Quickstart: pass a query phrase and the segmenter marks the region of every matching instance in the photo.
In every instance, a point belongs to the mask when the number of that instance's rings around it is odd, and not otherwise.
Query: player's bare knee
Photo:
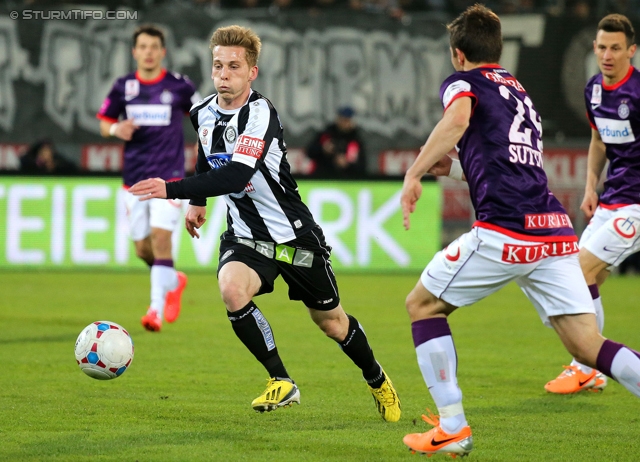
[[[153,253],[157,255],[171,256],[171,232],[166,230],[157,229],[153,229],[151,236],[151,248],[153,249]]]
[[[405,301],[405,306],[412,322],[420,319],[424,319],[436,315],[443,313],[444,304],[438,303],[438,299],[430,293],[426,297],[418,293],[414,290],[407,297]]]
[[[252,297],[248,294],[244,284],[240,284],[233,282],[228,282],[220,285],[220,293],[223,301],[228,310],[232,312],[237,311],[241,309],[248,304]]]
[[[135,251],[136,249],[136,256],[140,259],[144,261],[149,265],[153,264],[154,259],[154,255],[151,249],[152,248],[141,246],[136,246]]]
[[[319,328],[323,331],[326,336],[338,341],[344,340],[345,332],[348,332],[348,320],[346,326],[341,323],[339,319],[322,319],[322,320],[315,321]]]
[[[579,253],[579,263],[584,276],[588,284],[597,284],[599,276],[607,267],[607,263],[601,260],[585,248],[582,248]],[[605,280],[603,278],[601,282]]]

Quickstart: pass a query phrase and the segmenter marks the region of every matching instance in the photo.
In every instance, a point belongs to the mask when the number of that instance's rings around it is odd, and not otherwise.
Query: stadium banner
[[[147,268],[136,256],[129,234],[121,180],[114,178],[54,178],[0,177],[0,269],[25,268],[43,269],[74,268],[142,269]],[[425,182],[421,201],[411,219],[412,227],[408,232],[403,229],[400,202],[401,182],[355,182],[299,181],[300,193],[324,231],[328,244],[333,247],[332,262],[335,269],[361,272],[374,271],[420,271],[440,248],[441,216],[441,195],[439,186],[433,182]],[[217,266],[219,236],[226,227],[226,204],[221,197],[208,202],[207,222],[200,231],[200,239],[192,239],[181,224],[173,235],[175,266],[185,270],[204,269],[214,271]]]
[[[51,138],[65,155],[87,168],[113,170],[113,164],[102,165],[92,145],[103,143],[95,115],[116,79],[134,69],[131,53],[131,34],[140,23],[153,22],[165,28],[167,35],[167,57],[165,63],[169,70],[190,76],[203,96],[213,93],[209,39],[214,28],[235,23],[250,26],[258,32],[263,42],[259,75],[253,86],[273,102],[286,129],[288,146],[304,148],[315,133],[335,118],[336,109],[348,103],[356,109],[357,123],[365,133],[371,156],[388,149],[412,149],[421,146],[443,113],[438,91],[443,80],[453,72],[446,28],[449,19],[437,14],[411,14],[411,21],[401,25],[385,15],[332,11],[316,16],[303,11],[280,12],[275,16],[266,10],[223,9],[213,15],[186,2],[167,2],[140,10],[135,19],[106,21],[96,20],[9,19],[1,14],[7,7],[0,6],[0,41],[3,51],[0,56],[0,143],[11,145],[31,144],[41,138]],[[596,30],[596,22],[535,14],[501,16],[504,45],[500,63],[523,83],[542,117],[546,144],[573,138],[589,139],[590,129],[585,116],[583,89],[587,79],[598,71],[592,45]],[[0,169],[18,168],[14,156],[0,154]],[[194,133],[186,117],[184,123],[187,142],[195,142]],[[640,66],[640,52],[632,60]]]

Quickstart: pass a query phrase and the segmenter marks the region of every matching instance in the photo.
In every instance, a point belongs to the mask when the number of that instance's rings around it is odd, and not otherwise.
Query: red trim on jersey
[[[167,72],[167,70],[163,68],[161,71],[159,76],[155,78],[151,79],[144,79],[140,76],[139,71],[136,71],[135,74],[136,79],[141,83],[147,85],[152,85],[158,83],[166,76]]]
[[[457,99],[461,97],[468,97],[472,99],[472,110],[471,115],[473,115],[473,113],[478,102],[478,99],[476,95],[471,92],[462,92],[453,96],[451,100],[448,105],[444,108],[443,112],[447,112],[446,111],[451,104]]]
[[[501,68],[503,67],[499,64],[488,64],[484,65],[478,67],[480,68]]]
[[[98,113],[97,115],[96,113],[96,118],[112,123],[117,123],[119,119],[115,119]]]
[[[636,205],[634,204],[607,204],[601,203],[598,205],[604,209],[611,210],[615,210],[632,205]]]
[[[536,236],[521,234],[493,224],[477,221],[471,227],[478,227],[487,229],[498,232],[519,240],[538,242],[573,242],[578,240],[577,236]]]
[[[606,85],[603,78],[602,85],[603,89],[609,91],[610,91],[614,90],[618,88],[628,81],[633,73],[634,67],[630,65],[627,73],[623,79],[615,84],[610,86]]]
[[[596,126],[593,123],[589,115],[588,111],[585,111],[585,113],[587,117],[587,119],[592,129],[597,130],[598,130]]]

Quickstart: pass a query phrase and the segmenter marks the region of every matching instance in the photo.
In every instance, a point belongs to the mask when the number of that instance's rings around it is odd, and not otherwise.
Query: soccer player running
[[[336,341],[346,355],[360,368],[382,418],[387,421],[398,421],[401,415],[400,402],[392,383],[374,356],[363,328],[353,316],[346,314],[341,305],[337,286],[329,258],[331,253],[322,231],[301,199],[287,160],[283,131],[277,112],[269,100],[250,87],[257,77],[261,40],[252,30],[238,26],[228,26],[215,31],[210,41],[213,57],[212,79],[218,93],[207,97],[191,109],[191,119],[198,134],[199,149],[196,176],[175,182],[169,182],[156,178],[138,182],[129,191],[144,198],[190,198],[191,202],[185,218],[187,231],[194,237],[199,237],[197,230],[205,223],[206,197],[223,196],[228,208],[227,219],[228,227],[221,237],[218,271],[219,287],[231,326],[239,339],[265,368],[270,376],[265,391],[251,403],[254,410],[261,412],[274,410],[300,402],[300,392],[280,358],[272,330],[267,320],[253,300],[255,296],[273,291],[275,278],[281,275],[289,287],[289,299],[303,301],[312,319],[326,335]]]
[[[182,121],[192,104],[200,98],[193,83],[183,76],[168,72],[162,65],[166,52],[164,35],[162,30],[152,25],[143,25],[134,32],[132,54],[137,63],[137,70],[116,80],[97,115],[100,120],[100,131],[103,137],[115,137],[125,141],[124,151],[123,182],[126,190],[138,181],[153,176],[170,180],[184,177],[184,142]],[[181,218],[181,202],[157,200],[142,203],[132,194],[125,192],[125,201],[131,237],[134,243],[137,256],[149,265],[151,283],[150,306],[141,320],[143,326],[150,331],[161,331],[163,317],[167,322],[174,322],[179,317],[181,296],[187,282],[186,274],[175,270],[173,261],[171,237]]]
[[[405,177],[401,200],[405,228],[410,228],[409,219],[422,192],[421,177],[428,172],[438,175],[451,174],[459,179],[466,176],[477,219],[471,231],[461,236],[433,258],[406,300],[419,367],[440,414],[422,418],[434,426],[429,432],[405,435],[403,442],[414,452],[467,455],[473,448],[472,434],[462,406],[462,394],[457,382],[457,355],[447,317],[459,307],[474,304],[514,280],[533,304],[544,323],[554,328],[568,351],[582,363],[597,368],[616,380],[640,398],[640,355],[623,345],[604,339],[598,332],[593,303],[579,265],[577,238],[562,204],[550,193],[542,163],[541,121],[530,98],[520,83],[498,64],[502,48],[501,24],[498,16],[481,4],[469,8],[448,25],[453,66],[457,71],[443,82],[440,93],[445,112]],[[454,164],[447,153],[456,146],[461,164]]]
[[[609,275],[612,268],[618,266],[630,255],[640,250],[640,137],[640,81],[640,73],[630,64],[636,50],[635,33],[630,20],[621,14],[610,14],[600,21],[594,43],[594,52],[601,72],[590,79],[585,88],[585,100],[588,119],[592,128],[588,157],[585,193],[581,208],[590,222],[580,238],[579,261],[593,299],[599,331],[603,330],[604,314],[599,289]],[[545,385],[547,392],[565,394],[574,393],[587,389],[594,391],[602,390],[607,384],[605,376],[593,368],[574,359],[558,377]],[[598,202],[597,186],[608,158],[609,164],[603,192]]]

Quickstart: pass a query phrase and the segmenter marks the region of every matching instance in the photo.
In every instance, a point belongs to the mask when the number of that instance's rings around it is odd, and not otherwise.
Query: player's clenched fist
[[[167,199],[166,188],[166,182],[160,178],[150,178],[152,179],[143,180],[138,182],[129,189],[130,193],[140,197],[142,201],[154,198]]]

